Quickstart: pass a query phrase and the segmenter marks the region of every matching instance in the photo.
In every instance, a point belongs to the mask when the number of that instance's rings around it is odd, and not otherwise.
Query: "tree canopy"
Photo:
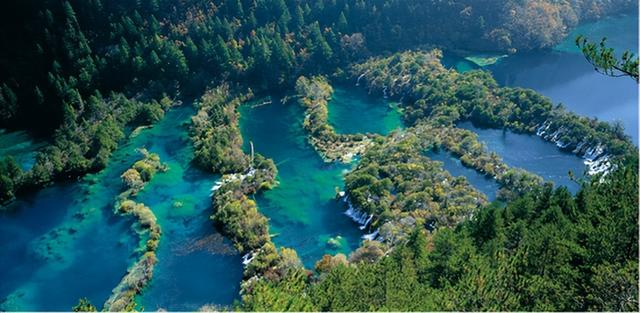
[[[613,48],[607,47],[606,43],[607,37],[603,37],[599,44],[591,42],[584,36],[578,36],[576,39],[576,44],[581,50],[588,62],[592,64],[597,71],[606,75],[615,77],[628,76],[634,79],[638,82],[639,76],[640,57],[629,51],[625,51],[620,57],[616,55],[616,53]]]

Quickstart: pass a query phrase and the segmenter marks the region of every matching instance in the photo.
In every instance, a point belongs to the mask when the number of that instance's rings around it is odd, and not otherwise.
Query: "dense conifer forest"
[[[244,257],[239,297],[229,309],[248,311],[638,311],[638,148],[619,125],[578,115],[533,90],[499,85],[489,71],[477,70],[462,73],[443,66],[443,53],[484,53],[506,55],[547,50],[560,43],[577,24],[638,9],[637,1],[565,0],[372,0],[26,0],[3,3],[0,23],[0,129],[28,131],[47,143],[37,153],[33,166],[25,170],[11,155],[0,160],[0,213],[13,202],[49,186],[74,181],[109,166],[113,152],[179,106],[194,105],[195,112],[187,126],[193,166],[220,178],[211,191],[210,225],[220,231]],[[256,198],[278,186],[278,163],[248,147],[239,127],[239,108],[258,98],[270,94],[283,95],[282,104],[302,107],[301,132],[326,164],[354,164],[344,174],[344,186],[337,186],[336,198],[368,234],[352,254],[328,254],[306,269],[294,248],[276,246],[271,227]],[[156,175],[169,169],[155,153],[141,149],[142,158],[121,175],[123,192],[112,201],[117,217],[134,216],[141,247],[136,250],[136,260],[103,306],[83,298],[73,310],[81,311],[141,309],[135,301],[153,279],[156,251],[163,235],[153,207],[136,201],[136,196]],[[478,126],[534,136],[556,145],[560,151],[586,159],[588,176],[576,180],[581,189],[575,194],[526,170],[509,166],[471,131],[456,126],[466,120]],[[328,106],[336,86],[348,85],[364,90],[368,95],[397,101],[405,128],[385,135],[367,133],[341,134],[330,124]],[[612,51],[579,38],[577,43],[591,63],[605,73],[637,77],[637,56],[625,54],[620,62]],[[431,160],[426,152],[447,150],[469,168],[499,183],[498,200],[492,202],[464,177],[451,175],[440,162]]]

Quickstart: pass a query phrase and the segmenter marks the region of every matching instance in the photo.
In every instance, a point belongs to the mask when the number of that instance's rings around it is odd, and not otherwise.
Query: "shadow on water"
[[[0,159],[10,156],[21,166],[23,170],[29,170],[34,165],[37,152],[48,144],[44,138],[39,138],[25,131],[14,131],[8,132],[4,129],[0,129]]]

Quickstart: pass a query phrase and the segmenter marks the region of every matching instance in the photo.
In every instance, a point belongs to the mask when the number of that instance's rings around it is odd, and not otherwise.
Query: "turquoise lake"
[[[342,175],[350,167],[337,164],[325,164],[306,140],[306,135],[302,127],[303,110],[296,103],[282,104],[275,98],[274,103],[251,109],[247,105],[241,109],[241,127],[246,146],[252,140],[256,152],[273,159],[277,166],[279,185],[272,190],[261,193],[256,198],[259,211],[270,219],[270,231],[274,235],[273,242],[280,247],[294,248],[307,267],[313,267],[314,263],[326,253],[347,253],[359,245],[361,233],[354,223],[343,213],[345,209],[342,204],[335,200],[336,188],[342,188]],[[339,238],[340,246],[332,247],[327,243],[330,238]]]
[[[329,115],[328,113],[329,124],[334,127],[335,131],[340,134],[369,133],[373,133],[385,135],[391,131],[401,127],[401,114],[397,107],[397,103],[387,101],[380,97],[369,96],[362,88],[342,87],[338,87],[334,86],[334,93],[331,100],[328,104]]]
[[[240,110],[240,123],[246,151],[252,141],[256,152],[273,159],[278,168],[278,187],[260,194],[256,198],[259,210],[270,219],[270,230],[277,246],[294,248],[307,268],[311,268],[325,254],[348,253],[358,247],[363,234],[352,220],[344,214],[346,208],[343,203],[335,200],[336,189],[342,190],[344,184],[343,175],[352,166],[335,163],[325,163],[307,141],[307,136],[302,126],[304,111],[294,100],[283,104],[278,97],[272,97],[272,104],[253,107],[249,105],[242,106]],[[329,105],[330,110],[352,110],[351,104],[365,110],[359,114],[358,121],[332,118],[332,124],[339,132],[374,132],[387,133],[400,126],[400,119],[383,101],[372,99],[363,94],[348,95],[341,89],[336,89],[336,93]],[[329,245],[329,239],[335,239],[340,245]],[[379,112],[387,112],[388,116]]]
[[[135,150],[141,146],[159,155],[171,168],[165,173],[158,174],[139,196],[138,200],[150,206],[156,215],[163,231],[153,280],[138,303],[149,309],[194,310],[208,303],[230,304],[237,299],[242,272],[241,258],[222,237],[216,233],[208,217],[211,213],[210,189],[217,177],[203,173],[190,165],[191,153],[187,135],[187,122],[195,111],[192,107],[186,105],[170,110],[164,119],[152,128],[143,131],[116,150],[107,168],[96,174],[87,175],[81,182],[62,184],[47,188],[13,204],[8,212],[0,212],[0,241],[4,252],[12,258],[0,258],[0,309],[13,310],[47,310],[68,311],[82,297],[87,297],[100,308],[136,257],[137,236],[131,227],[134,220],[113,214],[114,199],[121,190],[120,175],[141,156]]]
[[[241,257],[228,240],[216,231],[209,217],[212,213],[211,188],[219,177],[201,171],[191,163],[193,153],[188,134],[188,123],[195,110],[190,106],[185,105],[171,110],[160,123],[140,136],[139,143],[153,153],[157,153],[169,169],[163,173],[158,173],[137,197],[137,201],[143,202],[152,209],[162,228],[162,237],[157,251],[158,263],[155,268],[153,279],[141,297],[137,298],[137,303],[146,310],[164,309],[174,311],[187,311],[196,310],[206,304],[219,304],[228,305],[239,298],[239,283],[242,277]]]
[[[7,156],[12,156],[24,171],[30,169],[34,164],[36,155],[38,150],[46,146],[47,142],[45,140],[37,139],[26,131],[15,131],[9,132],[3,129],[0,129],[0,158]]]

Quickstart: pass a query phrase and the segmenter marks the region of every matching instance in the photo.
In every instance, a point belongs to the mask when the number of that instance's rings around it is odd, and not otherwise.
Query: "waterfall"
[[[560,148],[560,149],[564,149],[569,146],[569,143],[565,143],[560,140],[559,139],[556,143],[556,146]]]
[[[595,147],[591,147],[587,150],[583,156],[583,158],[589,161],[594,161],[603,154],[604,150],[604,148],[599,142]]]
[[[258,253],[250,252],[246,254],[242,257],[242,263],[245,267],[246,266],[251,263],[257,254]]]
[[[362,73],[362,74],[358,76],[356,84],[356,86],[359,86],[360,84],[360,80],[365,76],[367,72],[366,72]]]
[[[356,209],[349,203],[349,207],[345,214],[350,217],[353,221],[361,225],[364,225],[368,218],[367,214]]]
[[[547,120],[537,129],[536,134],[536,135],[541,137],[544,135],[551,125],[551,122]]]
[[[368,214],[354,207],[348,199],[348,196],[344,196],[342,199],[348,205],[348,209],[343,213],[348,216],[355,222],[359,224],[360,230],[365,230],[371,223],[374,217],[374,214]],[[378,229],[372,233],[367,234],[362,236],[363,239],[370,240],[375,240],[378,235]]]
[[[579,154],[584,146],[586,145],[586,141],[584,141],[580,143],[576,146],[576,148],[571,152],[575,154]]]
[[[362,230],[364,230],[369,224],[372,220],[373,218],[373,214],[370,214],[369,218],[359,227]]]
[[[605,155],[603,156],[598,158],[594,160],[587,159],[583,162],[588,168],[588,174],[591,175],[595,175],[600,173],[604,173],[606,174],[611,170],[612,166],[611,162],[610,161],[610,155]]]
[[[587,171],[588,175],[595,175],[601,173],[607,174],[612,168],[612,164],[610,161],[611,156],[605,154],[605,146],[600,143],[594,146],[588,147],[587,148],[588,142],[585,140],[576,145],[572,152],[584,159],[584,163],[587,167]],[[566,143],[559,139],[566,130],[565,128],[561,127],[550,134],[549,131],[552,123],[547,120],[538,127],[535,134],[548,141],[555,143],[558,148],[565,149],[571,146],[569,142]]]
[[[373,233],[367,234],[362,236],[362,239],[369,240],[375,240],[378,236],[379,230],[375,230]]]
[[[348,209],[343,213],[350,217],[353,221],[365,227],[370,222],[373,217],[373,214],[370,215],[372,216],[368,216],[367,213],[363,212],[356,208],[348,201],[347,197],[343,197],[344,201],[348,204]]]

